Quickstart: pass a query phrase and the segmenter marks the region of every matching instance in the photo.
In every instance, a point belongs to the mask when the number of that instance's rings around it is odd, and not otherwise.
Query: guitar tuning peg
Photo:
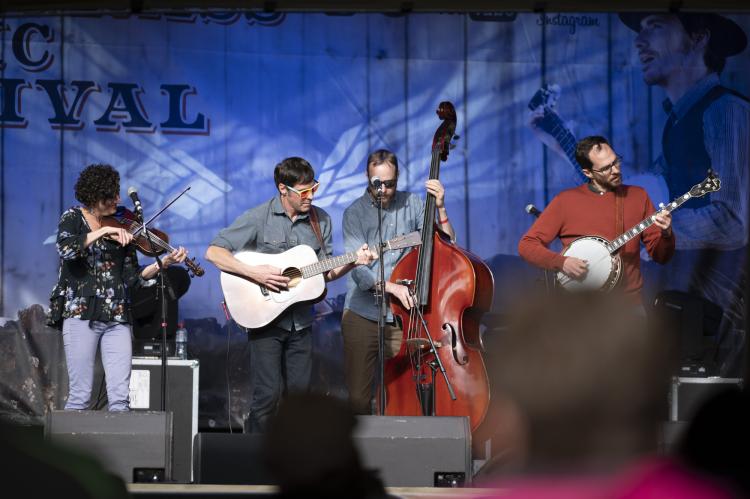
[[[663,210],[665,208],[665,204],[662,202],[658,204],[659,208]]]
[[[460,136],[456,134],[454,134],[452,138],[454,140],[459,140],[460,138]]]
[[[451,142],[450,144],[449,142],[449,149],[455,149],[456,145],[456,144]]]

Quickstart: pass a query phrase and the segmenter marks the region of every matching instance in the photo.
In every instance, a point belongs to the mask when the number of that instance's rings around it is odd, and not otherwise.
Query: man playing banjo
[[[617,288],[628,296],[637,307],[642,305],[640,294],[643,283],[640,268],[640,242],[642,242],[653,260],[664,265],[671,258],[675,249],[675,240],[671,227],[671,214],[665,209],[654,215],[655,210],[644,188],[622,184],[621,159],[613,150],[606,139],[600,136],[590,136],[579,141],[576,147],[576,158],[589,182],[564,191],[555,197],[520,241],[518,247],[520,256],[533,265],[558,272],[558,280],[564,287],[572,289],[593,289],[604,281],[602,288],[607,289],[617,284]],[[610,256],[604,245],[653,215],[652,224]],[[578,245],[592,252],[588,259],[553,252],[548,247],[557,237],[566,249],[578,239]]]

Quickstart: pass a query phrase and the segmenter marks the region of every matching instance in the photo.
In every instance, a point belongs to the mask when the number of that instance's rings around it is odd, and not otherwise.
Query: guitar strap
[[[326,251],[320,227],[319,220],[316,208],[312,205],[309,214],[309,220],[313,231],[317,238],[321,248],[324,252]]]
[[[624,199],[625,191],[624,187],[620,186],[615,189],[615,193],[616,225],[615,237],[619,237],[624,231]]]

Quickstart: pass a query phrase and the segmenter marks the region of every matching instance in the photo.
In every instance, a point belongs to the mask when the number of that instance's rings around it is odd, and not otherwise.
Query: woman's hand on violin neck
[[[188,252],[184,247],[180,247],[161,259],[162,267],[166,268],[175,263],[181,263],[186,259]],[[159,272],[159,266],[157,262],[155,262],[143,268],[141,275],[143,279],[151,279]]]
[[[168,255],[164,257],[162,261],[163,265],[167,266],[171,265],[175,263],[180,263],[184,262],[187,257],[188,251],[184,247],[180,246],[180,247]]]

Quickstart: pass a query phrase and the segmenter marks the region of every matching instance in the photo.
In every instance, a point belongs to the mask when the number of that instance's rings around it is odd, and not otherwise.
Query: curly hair
[[[88,166],[81,172],[75,185],[75,198],[85,206],[91,207],[100,201],[113,199],[118,196],[120,189],[120,177],[118,172],[112,166],[105,164],[93,164]]]

